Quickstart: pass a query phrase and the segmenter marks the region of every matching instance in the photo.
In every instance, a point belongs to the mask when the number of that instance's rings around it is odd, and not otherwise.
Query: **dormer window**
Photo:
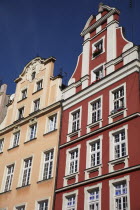
[[[32,72],[32,73],[31,77],[33,81],[35,78],[36,72]]]

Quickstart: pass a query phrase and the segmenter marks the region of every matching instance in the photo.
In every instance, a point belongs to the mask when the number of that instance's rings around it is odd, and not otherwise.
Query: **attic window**
[[[35,78],[36,72],[32,72],[32,73],[31,77],[33,81]]]
[[[93,47],[92,51],[92,54],[93,58],[97,56],[103,52],[103,39],[98,42],[94,44],[93,43],[92,49]]]
[[[98,68],[92,71],[92,82],[95,82],[103,78],[104,76],[103,65]]]

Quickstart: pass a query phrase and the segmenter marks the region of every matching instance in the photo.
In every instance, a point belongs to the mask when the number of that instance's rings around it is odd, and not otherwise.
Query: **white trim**
[[[109,151],[110,151],[109,154],[109,160],[112,161],[108,163],[109,167],[109,172],[113,172],[114,170],[114,168],[115,164],[122,163],[126,164],[125,165],[125,168],[129,167],[128,166],[128,157],[129,159],[128,154],[128,125],[125,125],[117,129],[113,130],[109,132],[109,140],[110,138]],[[126,151],[126,156],[116,159],[114,157],[114,140],[113,136],[114,134],[122,131],[123,130],[125,131],[125,135]]]
[[[65,97],[63,98],[68,99],[63,102],[63,110],[65,110],[71,107],[89,97],[100,91],[113,84],[122,79],[135,72],[139,72],[139,69],[140,65],[139,61],[134,61],[134,62],[129,64],[129,65],[124,67],[118,71],[115,71],[114,73],[107,77],[104,77],[104,79],[95,84],[90,86],[84,90],[80,92],[77,94],[73,95],[73,97],[69,98]],[[63,94],[67,95],[67,90],[64,90]]]
[[[86,142],[86,146],[87,150],[86,151],[86,165],[85,176],[85,180],[89,179],[89,176],[90,172],[94,171],[98,171],[99,172],[98,176],[102,175],[102,145],[103,135],[102,135],[98,136],[99,137],[93,139]],[[93,143],[97,142],[98,140],[100,143],[100,164],[98,165],[96,165],[92,167],[90,165],[91,161],[90,158],[90,147]]]
[[[101,69],[102,67],[102,78],[105,77],[105,65],[104,67],[105,63],[101,63],[100,65],[96,66],[97,67],[92,70],[91,71],[91,83],[95,82],[95,79],[93,73]]]
[[[73,195],[75,195],[75,199],[76,197],[75,202],[75,210],[77,210],[77,205],[78,201],[77,203],[78,199],[78,190],[74,190],[74,191],[68,193],[64,193],[63,195],[62,202],[62,210],[66,210],[66,208],[67,202],[66,204],[67,200],[67,197],[69,197]]]
[[[90,129],[95,126],[98,125],[99,125],[99,128],[102,127],[102,119],[103,105],[103,95],[100,96],[96,98],[91,101],[88,102],[88,112],[87,127],[87,132],[88,134],[91,130]],[[92,123],[92,104],[96,102],[97,101],[100,100],[101,106],[100,110],[101,110],[100,116],[100,120],[94,123]]]
[[[84,189],[84,210],[88,210],[89,209],[88,206],[88,197],[89,191],[90,191],[94,190],[99,189],[99,209],[97,210],[101,210],[101,204],[102,196],[100,195],[102,195],[101,191],[102,187],[102,183],[97,184],[92,186],[86,187]]]
[[[42,198],[35,201],[35,210],[38,210],[39,204],[39,202],[42,202],[47,200],[48,202],[48,208],[47,209],[49,210],[50,208],[50,202],[51,198],[49,197],[44,197],[46,198]]]
[[[140,164],[135,166],[134,166],[126,168],[126,169],[119,170],[114,172],[108,173],[104,175],[97,177],[96,177],[86,180],[73,184],[75,185],[70,185],[56,190],[55,192],[58,193],[56,192],[61,192],[67,189],[68,190],[76,187],[83,186],[83,184],[88,184],[93,183],[99,181],[101,181],[106,178],[111,178],[115,176],[122,175],[125,173],[129,173],[136,170],[140,170]]]
[[[100,42],[102,41],[102,51],[99,55],[103,54],[105,51],[105,35],[103,36],[98,40],[92,44],[92,58],[90,59],[94,60],[98,55],[93,57],[93,52],[96,48],[95,45],[96,45]],[[100,66],[103,64],[98,65]],[[96,70],[98,67],[97,65]]]
[[[26,210],[27,206],[27,202],[23,202],[23,203],[18,204],[14,206],[13,210],[17,210],[18,207],[25,206],[25,210]]]
[[[115,179],[113,179],[109,180],[110,192],[110,208],[108,209],[113,210],[117,209],[115,208],[114,197],[114,186],[115,184],[119,184],[120,181],[120,183],[122,182],[126,182],[127,186],[127,198],[128,208],[126,209],[130,210],[130,195],[129,188],[130,176],[128,175],[121,178]]]
[[[68,141],[70,141],[70,137],[74,135],[78,134],[78,138],[80,136],[81,132],[81,127],[82,113],[82,106],[81,106],[79,107],[78,107],[70,112],[69,113],[68,129],[67,140]],[[72,122],[73,122],[72,118],[74,113],[78,111],[79,110],[80,111],[79,124],[79,129],[77,131],[73,132],[72,131]]]
[[[81,146],[80,144],[72,148],[66,150],[66,156],[65,171],[65,175],[63,185],[66,186],[68,185],[68,179],[72,178],[73,177],[74,177],[76,181],[75,181],[77,184],[78,180],[78,176],[80,161],[80,152]],[[70,154],[72,151],[76,151],[74,150],[78,150],[78,156],[77,160],[78,160],[77,168],[77,172],[70,174],[69,171],[70,163],[69,165],[70,161],[69,163],[70,158]]]
[[[117,115],[119,114],[123,114],[123,117],[126,117],[127,115],[127,108],[126,110],[127,106],[127,102],[126,91],[126,83],[127,82],[123,83],[120,85],[114,88],[109,91],[109,118],[108,116],[109,123],[112,123],[113,122],[113,118]],[[119,111],[113,114],[111,114],[111,111],[114,110],[113,97],[114,96],[113,93],[114,92],[119,89],[122,88],[123,86],[124,92],[124,109],[119,112]]]

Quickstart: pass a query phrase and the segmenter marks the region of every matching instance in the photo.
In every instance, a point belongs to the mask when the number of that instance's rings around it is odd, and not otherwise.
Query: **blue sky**
[[[64,79],[65,84],[67,82],[74,70],[76,65],[78,55],[82,52],[82,39],[80,34],[87,20],[91,14],[97,14],[98,8],[98,4],[102,1],[100,0],[73,0],[69,1],[63,0],[12,0],[0,0],[0,78],[4,83],[8,84],[8,94],[11,94],[15,92],[15,85],[13,80],[21,73],[25,65],[31,60],[37,56],[45,58],[52,56],[56,57],[55,70],[55,75],[57,75],[62,67],[63,71],[67,73],[67,75]],[[121,13],[120,20],[120,26],[125,26],[126,38],[138,45],[140,44],[140,4],[139,0],[102,0],[104,4],[120,9]],[[132,8],[129,7],[129,2],[132,1]]]

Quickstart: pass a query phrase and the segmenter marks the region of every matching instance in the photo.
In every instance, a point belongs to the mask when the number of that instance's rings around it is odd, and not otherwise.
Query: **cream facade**
[[[6,116],[0,126],[0,166],[1,170],[0,177],[0,209],[13,210],[29,210],[33,209],[37,210],[42,209],[49,210],[53,209],[54,185],[55,187],[56,169],[57,157],[59,138],[60,121],[61,115],[61,94],[62,78],[59,76],[54,78],[53,74],[55,58],[44,59],[37,57],[27,64],[20,75],[15,81],[17,84],[15,94],[11,94]]]

